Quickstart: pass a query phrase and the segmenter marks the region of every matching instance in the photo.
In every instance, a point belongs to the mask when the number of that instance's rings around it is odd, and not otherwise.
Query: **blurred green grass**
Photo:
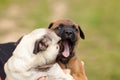
[[[81,59],[85,62],[85,66],[87,77],[88,75],[88,80],[120,80],[120,68],[119,70],[120,64],[120,35],[119,37],[120,31],[120,4],[119,6],[120,1],[118,0],[76,0],[78,1],[72,0],[70,1],[66,0],[67,5],[68,9],[66,14],[66,18],[70,18],[71,19],[81,26],[85,34],[86,38],[85,40],[80,40],[80,42],[77,50],[79,54],[78,54],[80,59]],[[22,7],[23,9],[24,17],[20,17],[17,19],[26,19],[20,24],[22,25],[18,27],[26,27],[31,30],[42,27],[47,27],[51,21],[49,19],[51,14],[50,1],[48,0],[30,0],[32,1],[26,0],[1,0],[0,3],[0,17],[4,18],[7,15],[4,15],[4,12],[10,5],[15,4],[16,4]],[[26,25],[27,20],[28,21],[31,20],[35,22],[35,24],[33,25]],[[55,0],[50,0],[53,1],[51,5],[54,4]]]

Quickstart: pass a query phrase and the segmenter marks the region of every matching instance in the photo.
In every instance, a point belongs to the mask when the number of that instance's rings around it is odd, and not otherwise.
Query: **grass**
[[[120,28],[120,7],[119,5],[120,1],[118,0],[80,0],[78,1],[73,0],[69,1],[66,1],[68,5],[68,9],[67,12],[66,17],[71,19],[80,25],[84,32],[86,36],[86,39],[80,41],[77,51],[79,52],[79,58],[83,60],[85,63],[86,74],[87,74],[89,80],[120,80],[120,76],[119,78],[120,72],[120,68],[119,70],[120,62],[119,64],[120,58],[120,36],[119,38],[120,30],[119,32]],[[44,1],[40,0],[28,1],[30,0],[19,0],[18,2],[14,0],[1,0],[0,3],[0,15],[1,17],[5,13],[1,13],[5,10],[3,9],[6,9],[12,4],[22,5],[23,11],[25,17],[23,17],[24,21],[22,22],[21,23],[22,27],[26,27],[29,29],[33,29],[43,27],[47,27],[48,25],[51,21],[48,20],[50,17],[51,12],[49,2],[48,0]],[[31,20],[35,23],[32,25],[26,25],[26,20],[28,24],[30,23],[29,20]],[[54,0],[53,3],[54,5]]]
[[[106,0],[104,1],[93,0],[93,2],[87,2],[83,1],[77,2],[72,1],[71,5],[73,5],[78,4],[75,6],[71,8],[74,8],[70,11],[74,13],[69,16],[77,21],[82,24],[86,25],[87,26],[82,26],[86,33],[86,38],[85,42],[81,40],[81,44],[79,46],[78,50],[80,50],[80,59],[81,57],[84,61],[85,59],[86,66],[86,70],[89,80],[105,80],[103,79],[110,80],[118,80],[120,79],[119,74],[120,74],[120,70],[117,68],[120,66],[119,61],[120,56],[119,52],[120,44],[120,40],[119,36],[120,32],[118,31],[120,28],[117,26],[120,26],[119,20],[120,22],[120,16],[117,15],[120,13],[119,7],[120,9],[120,6],[118,6],[118,2],[114,1],[111,0],[111,1]],[[76,17],[75,17],[71,15],[75,14]],[[84,2],[84,6],[83,4]],[[88,5],[85,5],[86,4]],[[78,16],[80,17],[77,17]]]

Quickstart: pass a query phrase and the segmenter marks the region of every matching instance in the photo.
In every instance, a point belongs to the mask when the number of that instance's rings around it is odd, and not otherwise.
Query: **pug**
[[[55,61],[58,54],[61,50],[60,51],[59,41],[61,40],[52,30],[46,29],[37,29],[28,34],[23,36],[20,40],[12,55],[9,59],[5,64],[4,68],[6,75],[6,80],[36,80],[43,76],[47,77],[46,78],[46,80],[73,80],[72,76],[68,73],[70,73],[70,70],[66,75],[60,67]]]

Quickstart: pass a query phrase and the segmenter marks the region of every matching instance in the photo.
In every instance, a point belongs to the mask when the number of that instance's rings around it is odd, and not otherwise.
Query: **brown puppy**
[[[79,25],[76,24],[70,20],[69,20],[63,19],[65,20],[58,20],[50,24],[48,28],[54,30],[59,37],[61,37],[62,41],[62,46],[63,46],[61,50],[62,50],[62,53],[59,54],[57,58],[57,60],[60,65],[63,69],[68,68],[71,70],[71,74],[74,78],[76,80],[87,80],[87,78],[84,71],[82,69],[82,65],[80,63],[81,61],[77,59],[76,54],[77,54],[75,49],[76,49],[78,43],[80,39],[81,37],[81,39],[85,39],[85,38],[84,34]]]

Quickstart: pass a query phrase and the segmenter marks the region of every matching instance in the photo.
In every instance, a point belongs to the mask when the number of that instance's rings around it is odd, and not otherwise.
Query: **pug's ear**
[[[80,37],[83,39],[85,39],[85,37],[84,33],[80,27],[79,24],[78,26],[80,33]]]
[[[48,29],[49,29],[53,26],[53,22],[49,24]]]
[[[40,39],[38,40],[36,40],[34,47],[33,53],[36,54],[40,51],[39,47]]]
[[[34,47],[33,53],[36,54],[40,52],[40,51],[44,51],[48,48],[49,42],[50,41],[52,41],[50,37],[48,35],[44,35],[46,36],[43,36],[43,38],[36,40]]]
[[[15,46],[17,46],[20,42],[22,40],[23,36],[21,37],[16,41],[18,42],[15,42]]]

